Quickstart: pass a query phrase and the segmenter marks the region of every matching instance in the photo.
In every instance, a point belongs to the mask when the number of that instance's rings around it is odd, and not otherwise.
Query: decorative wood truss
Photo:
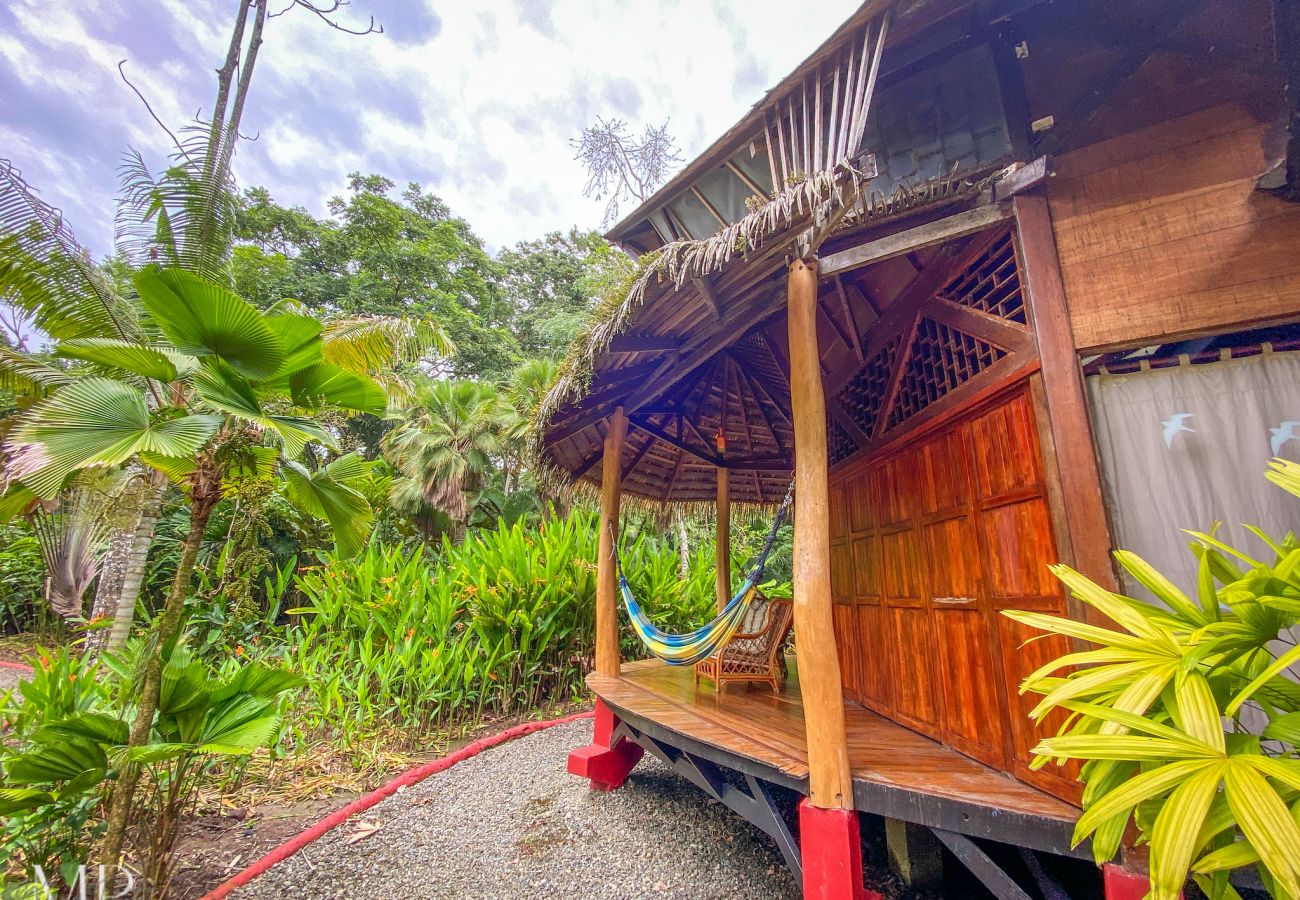
[[[950,409],[983,385],[1023,376],[1038,365],[1014,238],[1010,229],[1004,227],[977,240],[954,260],[946,281],[913,303],[896,303],[893,310],[870,331],[861,350],[865,359],[861,367],[827,393],[834,399],[830,407],[831,461],[837,464],[862,450],[874,448]]]

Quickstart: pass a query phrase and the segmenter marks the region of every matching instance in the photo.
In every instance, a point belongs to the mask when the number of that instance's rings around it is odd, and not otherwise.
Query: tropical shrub
[[[182,815],[190,809],[200,787],[221,770],[224,760],[246,756],[279,740],[287,692],[302,685],[298,676],[260,664],[228,659],[218,670],[203,664],[182,641],[166,654],[158,710],[147,743],[128,748],[131,699],[139,693],[135,680],[144,640],[131,647],[136,659],[106,655],[105,661],[114,677],[105,678],[93,661],[61,651],[39,651],[32,679],[20,683],[21,705],[6,704],[6,722],[13,734],[0,751],[5,781],[0,791],[0,816],[5,816],[4,837],[0,841],[0,874],[53,882],[59,872],[76,870],[104,830],[103,807],[125,763],[136,764],[145,770],[135,822],[141,845],[145,891],[132,896],[163,896],[167,884],[171,852]]]
[[[1007,611],[1006,615],[1024,624],[1096,645],[1055,660],[1027,677],[1021,689],[1043,695],[1032,714],[1039,720],[1058,708],[1071,714],[1061,732],[1037,745],[1035,765],[1081,759],[1084,810],[1075,832],[1076,843],[1090,837],[1099,863],[1115,856],[1131,820],[1150,847],[1151,899],[1174,900],[1190,875],[1211,898],[1238,897],[1228,878],[1233,869],[1255,865],[1272,897],[1300,897],[1300,686],[1290,668],[1300,660],[1300,650],[1287,633],[1300,622],[1300,543],[1291,532],[1279,540],[1253,528],[1264,552],[1237,550],[1209,533],[1190,532],[1200,574],[1190,597],[1135,554],[1118,550],[1116,559],[1160,604],[1109,592],[1063,564],[1052,569],[1078,599],[1104,614],[1119,627],[1114,629],[1031,612]],[[1300,497],[1300,465],[1276,460],[1269,479]]]
[[[0,634],[29,633],[44,635],[53,631],[57,625],[55,616],[43,598],[44,564],[41,549],[29,528],[18,524],[8,524],[0,528]]]
[[[359,755],[363,741],[386,729],[415,745],[432,732],[469,725],[486,716],[514,716],[548,703],[561,703],[585,696],[582,679],[590,667],[594,644],[594,606],[598,520],[594,512],[578,508],[565,518],[550,516],[534,527],[519,521],[472,533],[459,545],[445,538],[437,555],[424,548],[373,542],[357,560],[326,555],[321,565],[303,571],[296,582],[306,604],[288,611],[298,620],[283,632],[292,667],[307,678],[310,701],[299,706],[298,727],[311,736],[327,736]],[[625,537],[622,552],[633,587],[656,623],[676,632],[695,628],[715,615],[712,549],[705,546],[693,555],[687,579],[680,578],[678,552],[653,531]],[[626,624],[622,635],[625,659],[645,653]]]

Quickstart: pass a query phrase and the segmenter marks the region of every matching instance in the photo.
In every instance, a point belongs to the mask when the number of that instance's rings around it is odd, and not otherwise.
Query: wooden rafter
[[[835,275],[834,280],[835,289],[839,298],[842,310],[845,316],[851,342],[850,346],[860,364],[865,358],[861,342],[860,330],[855,316],[852,311],[850,302],[841,276]]]
[[[733,359],[740,376],[744,379],[754,400],[754,405],[758,410],[764,422],[775,445],[780,452],[785,452],[785,447],[767,410],[767,406],[758,395],[753,376],[741,365]],[[774,399],[767,393],[767,400],[781,412]]]

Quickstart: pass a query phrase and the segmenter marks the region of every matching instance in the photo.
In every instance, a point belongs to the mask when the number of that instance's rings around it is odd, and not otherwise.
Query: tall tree
[[[518,360],[518,345],[509,330],[510,310],[498,287],[500,271],[466,221],[452,215],[445,203],[413,182],[395,196],[393,181],[382,176],[351,173],[348,193],[329,200],[329,218],[317,221],[302,209],[280,207],[265,189],[251,189],[241,198],[234,266],[237,288],[258,304],[272,303],[279,296],[291,295],[310,308],[330,314],[399,316],[437,322],[458,350],[455,360],[443,360],[443,368],[454,374],[496,379],[506,377]]]
[[[586,322],[591,310],[611,282],[630,270],[631,260],[594,232],[584,232],[574,228],[567,233],[552,232],[535,241],[521,242],[499,254],[497,260],[501,270],[501,290],[510,309],[511,325],[524,358],[558,358],[566,352],[574,337]]]

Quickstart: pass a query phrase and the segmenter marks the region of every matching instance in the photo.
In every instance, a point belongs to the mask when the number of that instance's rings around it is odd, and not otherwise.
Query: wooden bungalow
[[[936,838],[998,897],[1067,896],[1079,885],[1052,883],[1053,857],[1067,857],[1081,790],[1068,768],[1030,769],[1031,748],[1055,723],[1034,727],[1016,687],[1030,670],[1067,650],[998,614],[1011,608],[1085,616],[1046,569],[1063,560],[1103,584],[1118,585],[1109,552],[1120,544],[1163,557],[1144,542],[1160,528],[1209,524],[1175,518],[1247,490],[1269,455],[1296,455],[1300,442],[1266,426],[1300,418],[1290,377],[1300,317],[1300,33],[1290,0],[1054,0],[870,0],[739,122],[609,234],[643,263],[638,277],[575,349],[545,405],[537,448],[547,467],[601,494],[594,745],[574,752],[569,766],[599,787],[617,787],[646,750],[773,836],[810,897],[864,897],[859,815],[882,817],[895,855]],[[619,658],[617,594],[611,547],[621,502],[717,504],[722,536],[731,505],[778,503],[794,475],[794,667],[781,692],[695,684],[691,670]],[[1151,407],[1137,426],[1122,419],[1154,385],[1191,405],[1188,383],[1235,377],[1228,413],[1258,417],[1235,431],[1262,436],[1236,464],[1242,484],[1205,487],[1166,466],[1202,464],[1193,444],[1214,439],[1208,413]],[[1104,872],[1107,897],[1142,895],[1141,861],[1133,854]],[[1183,453],[1187,458],[1142,465],[1143,453]],[[803,796],[796,818],[781,807],[784,791]],[[730,593],[725,548],[720,554],[719,597]]]

